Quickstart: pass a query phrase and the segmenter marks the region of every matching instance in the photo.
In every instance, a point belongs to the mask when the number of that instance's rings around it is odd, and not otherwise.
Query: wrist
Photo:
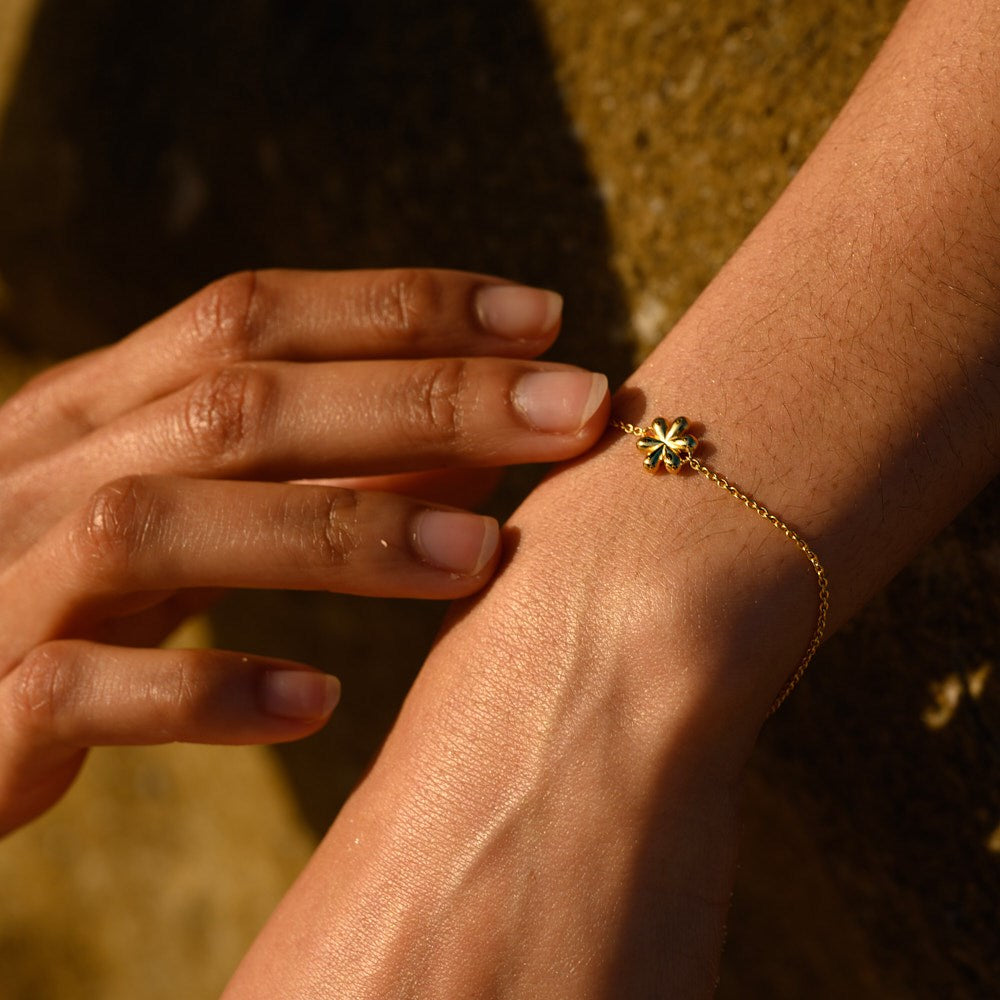
[[[493,591],[506,586],[511,593],[538,591],[539,581],[559,580],[559,589],[532,596],[540,619],[558,622],[563,640],[555,659],[568,654],[573,666],[553,667],[558,677],[575,676],[583,688],[601,685],[628,694],[650,726],[638,738],[654,747],[658,727],[667,735],[683,720],[696,727],[719,760],[742,760],[779,691],[799,664],[815,632],[819,602],[816,573],[805,555],[778,529],[713,482],[687,468],[676,475],[647,473],[633,437],[611,432],[598,452],[551,477],[510,521],[520,538],[516,557]],[[716,464],[710,439],[705,460]]]
[[[281,953],[283,975],[300,957],[330,995],[391,996],[400,980],[435,984],[436,995],[493,995],[498,977],[523,995],[585,997],[611,974],[625,995],[644,996],[663,978],[663,940],[672,940],[670,981],[708,975],[718,953],[734,858],[736,791],[745,758],[770,702],[809,636],[812,595],[806,595],[798,636],[773,626],[808,589],[808,575],[769,527],[699,477],[651,477],[641,469],[641,457],[627,438],[611,436],[597,453],[549,478],[513,517],[507,532],[515,552],[486,593],[456,610],[418,679],[383,751],[237,978],[231,996],[260,996],[260,966]],[[759,674],[766,646],[787,647],[786,663],[765,682]],[[297,995],[308,995],[318,981],[310,979]]]

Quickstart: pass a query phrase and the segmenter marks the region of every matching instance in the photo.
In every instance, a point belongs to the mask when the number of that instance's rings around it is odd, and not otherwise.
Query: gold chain
[[[819,605],[815,631],[801,660],[770,706],[768,716],[776,712],[801,679],[819,647],[826,629],[830,595],[828,578],[819,558],[802,536],[780,518],[750,496],[740,490],[725,478],[693,456],[698,441],[686,433],[688,421],[681,417],[670,422],[657,417],[648,428],[617,420],[611,420],[611,426],[637,438],[637,446],[648,454],[643,465],[653,473],[661,466],[674,473],[685,465],[731,495],[749,509],[780,530],[808,560],[817,577]]]

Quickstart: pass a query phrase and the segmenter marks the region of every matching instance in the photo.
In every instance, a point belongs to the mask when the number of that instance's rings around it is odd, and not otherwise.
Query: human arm
[[[643,475],[630,440],[617,437],[599,453],[557,474],[533,495],[511,522],[514,555],[489,592],[452,622],[425,668],[380,759],[235,979],[232,995],[351,996],[695,996],[710,992],[728,897],[738,775],[764,714],[809,639],[815,614],[815,585],[807,566],[781,536],[701,479],[654,480]],[[841,623],[996,472],[998,449],[997,228],[996,14],[983,3],[912,5],[879,60],[820,148],[760,228],[633,380],[619,410],[630,421],[683,413],[703,424],[713,464],[796,526],[822,556],[833,584],[832,626]]]
[[[473,500],[498,465],[575,454],[598,435],[607,407],[604,377],[529,360],[546,348],[559,329],[559,297],[471,274],[417,270],[374,272],[262,272],[225,278],[112,347],[73,360],[40,376],[0,409],[0,514],[5,528],[0,549],[0,834],[34,817],[66,791],[91,745],[168,742],[274,742],[302,737],[326,721],[337,695],[336,681],[305,665],[224,651],[149,649],[221,588],[252,587],[329,590],[370,595],[451,598],[478,590],[497,565],[496,522],[444,505]]]

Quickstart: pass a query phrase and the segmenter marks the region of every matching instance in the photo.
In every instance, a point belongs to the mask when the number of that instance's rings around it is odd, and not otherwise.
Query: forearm
[[[820,546],[834,582],[834,622],[840,622],[905,562],[914,549],[952,517],[1000,468],[1000,74],[995,60],[1000,14],[993,5],[922,0],[912,5],[844,111],[783,197],[697,303],[632,380],[650,400],[637,419],[660,407],[701,419],[720,466],[792,520]]]
[[[816,610],[815,580],[803,558],[778,532],[698,476],[647,477],[630,439],[610,434],[603,449],[543,483],[511,521],[512,559],[488,593],[452,622],[418,680],[384,752],[235,980],[231,995],[351,996],[600,996],[611,979],[619,996],[698,995],[710,986],[732,860],[734,785],[767,707],[809,640]],[[833,590],[832,624],[839,624],[995,473],[1000,449],[997,316],[998,198],[991,173],[999,150],[991,113],[1000,103],[1000,86],[985,54],[1000,32],[1000,13],[936,0],[914,4],[868,77],[788,192],[619,398],[619,415],[638,422],[683,413],[704,426],[706,460],[801,530],[827,565]]]
[[[627,420],[645,420],[662,410],[701,420],[714,453],[708,461],[797,527],[813,543],[828,569],[832,586],[831,628],[847,619],[1000,470],[1000,125],[1000,80],[995,59],[1000,13],[983,3],[955,5],[925,0],[912,4],[852,99],[786,193],[668,338],[630,381],[647,402],[636,404],[625,393],[619,410]],[[772,692],[789,664],[774,659],[759,684]],[[704,494],[706,484],[698,483],[687,492]]]

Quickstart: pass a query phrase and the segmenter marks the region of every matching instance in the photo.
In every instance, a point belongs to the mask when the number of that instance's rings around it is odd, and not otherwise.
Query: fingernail
[[[581,429],[599,408],[608,391],[608,382],[605,375],[574,371],[532,372],[521,377],[513,392],[513,402],[534,429],[562,433],[573,433]]]
[[[563,302],[562,297],[555,292],[523,286],[488,286],[479,290],[476,297],[476,308],[481,324],[489,331],[500,336],[515,339],[536,336],[551,330],[556,324],[561,314]]]
[[[437,568],[462,575],[473,576],[479,573],[491,559],[499,544],[499,527],[495,519],[469,513],[426,510],[417,515],[412,532],[412,542],[419,557],[425,562]]]
[[[315,720],[328,716],[339,700],[340,684],[336,678],[320,672],[278,669],[265,671],[262,678],[260,692],[261,705],[264,711],[272,715],[295,720]]]

